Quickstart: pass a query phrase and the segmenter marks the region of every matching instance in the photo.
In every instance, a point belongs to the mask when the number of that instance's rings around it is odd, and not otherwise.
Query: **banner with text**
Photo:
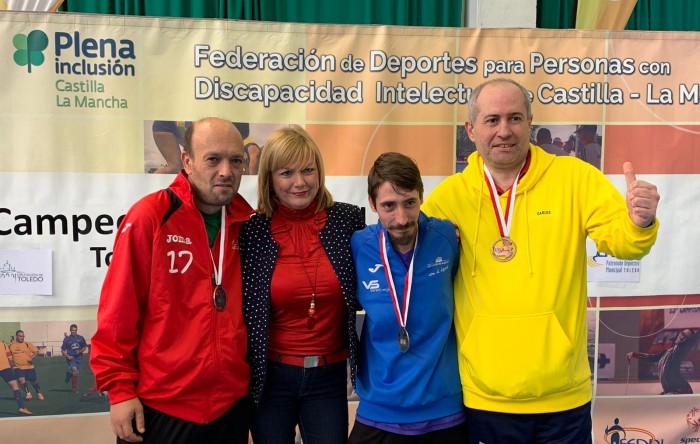
[[[632,161],[639,178],[655,183],[662,197],[658,213],[662,228],[652,253],[641,261],[619,261],[588,246],[590,355],[596,398],[643,395],[642,404],[663,417],[664,407],[655,405],[659,387],[658,371],[625,358],[627,351],[649,351],[659,334],[666,338],[679,334],[666,313],[700,306],[700,275],[694,271],[692,246],[700,243],[700,231],[692,225],[700,216],[700,89],[692,56],[700,49],[698,33],[619,32],[525,29],[457,29],[374,26],[348,26],[6,12],[0,16],[0,104],[0,147],[4,155],[0,170],[0,239],[3,250],[44,250],[52,253],[50,267],[40,271],[53,286],[51,294],[12,292],[0,284],[0,335],[3,323],[14,326],[71,319],[94,322],[94,312],[119,220],[139,197],[168,185],[178,169],[183,132],[192,121],[212,115],[233,120],[246,140],[248,171],[240,192],[255,205],[257,158],[271,130],[292,123],[304,126],[322,149],[330,190],[336,199],[366,206],[366,174],[379,153],[398,150],[416,159],[426,180],[426,194],[446,176],[462,170],[474,146],[463,130],[469,96],[475,86],[487,79],[510,76],[529,90],[534,114],[532,141],[543,128],[560,154],[577,156],[601,169],[622,193],[626,188],[621,164]],[[598,442],[613,442],[611,431],[618,404],[607,402],[604,416],[594,419]],[[684,375],[697,387],[700,376],[700,350],[685,359]],[[631,410],[618,427],[648,423],[648,413],[634,418]],[[694,415],[692,395],[686,404],[674,404],[677,416]],[[683,315],[683,327],[700,328],[698,316]],[[677,433],[700,438],[697,428]],[[368,210],[368,223],[377,220]],[[33,341],[61,340],[47,337]]]

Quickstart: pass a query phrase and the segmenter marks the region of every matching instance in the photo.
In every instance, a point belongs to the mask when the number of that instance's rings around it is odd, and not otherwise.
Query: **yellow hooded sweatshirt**
[[[592,397],[587,347],[587,275],[586,236],[594,240],[598,250],[621,259],[640,259],[649,252],[656,239],[659,225],[657,220],[648,228],[636,227],[630,219],[624,197],[600,171],[576,158],[550,155],[532,144],[530,167],[517,185],[510,236],[517,248],[515,256],[508,262],[498,262],[491,254],[492,245],[500,236],[496,215],[485,179],[483,158],[476,152],[469,156],[466,170],[445,179],[429,195],[421,209],[428,215],[451,220],[458,225],[461,238],[459,271],[454,281],[455,301],[455,319],[459,356],[459,365],[465,406],[476,409],[508,413],[544,413],[568,410],[584,405]],[[509,190],[500,197],[501,206],[505,211]]]

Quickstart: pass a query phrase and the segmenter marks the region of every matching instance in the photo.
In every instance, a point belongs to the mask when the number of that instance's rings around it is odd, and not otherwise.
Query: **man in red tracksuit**
[[[241,310],[242,294],[238,234],[241,225],[254,211],[237,192],[244,169],[243,140],[231,121],[215,118],[207,118],[196,122],[187,130],[182,158],[184,168],[169,187],[142,198],[128,212],[119,226],[112,259],[103,285],[98,311],[98,329],[92,338],[91,363],[99,389],[109,393],[112,429],[118,437],[117,442],[174,443],[247,443],[250,417],[249,382],[250,372],[246,357],[246,332]]]

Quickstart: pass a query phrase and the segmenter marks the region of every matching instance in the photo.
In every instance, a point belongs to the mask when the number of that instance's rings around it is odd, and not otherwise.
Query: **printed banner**
[[[463,169],[474,146],[463,129],[471,90],[486,79],[510,76],[529,90],[534,114],[531,141],[595,165],[624,194],[623,162],[631,161],[639,178],[656,184],[662,197],[658,212],[661,228],[652,253],[640,261],[618,261],[589,244],[589,359],[593,376],[595,442],[694,442],[697,437],[697,394],[662,395],[662,372],[678,372],[696,394],[700,389],[700,355],[697,338],[679,347],[684,329],[700,330],[700,318],[689,311],[700,308],[700,279],[692,246],[700,244],[698,192],[700,188],[700,91],[693,54],[700,53],[698,33],[503,29],[459,29],[266,23],[255,22],[6,12],[0,15],[0,130],[3,161],[0,165],[0,240],[3,250],[47,250],[54,261],[39,272],[5,259],[14,269],[53,277],[52,297],[0,287],[0,335],[5,338],[24,327],[46,352],[40,372],[62,375],[54,353],[68,324],[77,320],[89,339],[104,273],[110,262],[115,231],[122,216],[138,198],[169,185],[178,169],[183,132],[192,121],[214,115],[233,121],[245,139],[247,170],[239,191],[255,207],[257,162],[268,135],[278,127],[295,123],[305,127],[321,148],[328,177],[326,182],[335,199],[367,207],[366,174],[380,152],[401,151],[418,161],[428,194],[442,179]],[[38,412],[45,415],[106,410],[108,404],[96,393],[94,407],[81,409],[69,399]],[[682,348],[678,369],[626,355],[632,352],[654,355]],[[81,383],[87,392],[92,384],[89,372]],[[377,219],[368,208],[368,224]]]
[[[52,252],[48,250],[29,250],[0,250],[0,295],[20,294],[25,295],[31,294],[38,295],[52,295]]]
[[[586,249],[587,251],[588,282],[640,282],[640,268],[641,261],[637,260],[623,260],[608,255],[597,250],[595,243],[591,239],[587,239]]]

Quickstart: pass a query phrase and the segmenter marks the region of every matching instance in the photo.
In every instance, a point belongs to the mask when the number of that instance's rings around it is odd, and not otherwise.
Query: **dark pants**
[[[251,399],[247,396],[233,405],[225,414],[208,424],[200,424],[182,420],[145,406],[144,411],[146,432],[143,436],[143,444],[191,444],[196,443],[219,444],[247,444],[251,415]],[[117,444],[128,444],[123,440],[117,438]]]
[[[303,444],[346,444],[348,432],[347,373],[346,360],[325,366],[306,368],[269,361],[264,390],[260,405],[253,410],[253,418],[252,433],[255,444],[293,444],[295,437],[295,426],[299,424]]]
[[[467,408],[467,422],[469,430],[469,444],[487,443],[536,444],[544,443],[551,444],[592,444],[592,437],[591,402],[580,407],[561,412],[534,414],[516,414],[492,412]]]
[[[348,444],[462,444],[466,442],[467,438],[467,424],[463,423],[456,426],[419,435],[403,435],[389,432],[355,421],[349,439]]]

